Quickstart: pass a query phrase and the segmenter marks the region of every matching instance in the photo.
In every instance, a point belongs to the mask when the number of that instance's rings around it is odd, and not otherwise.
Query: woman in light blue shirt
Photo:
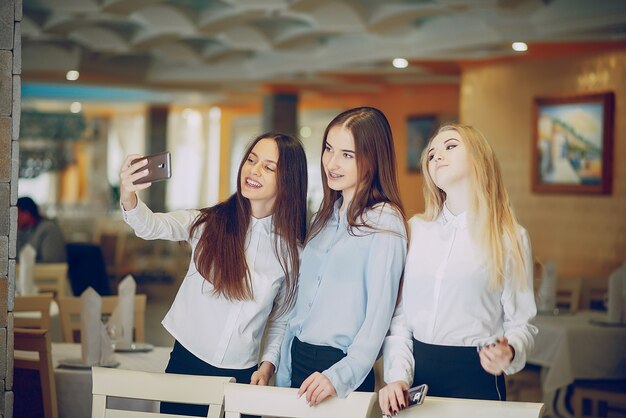
[[[395,156],[390,126],[384,114],[376,108],[364,107],[345,111],[333,119],[325,131],[321,160],[324,198],[312,224],[302,256],[297,298],[281,348],[281,358],[277,375],[277,385],[299,388],[299,395],[305,394],[309,404],[317,404],[329,396],[345,397],[353,391],[374,391],[373,365],[379,353],[394,311],[407,249],[406,225],[397,185]]]

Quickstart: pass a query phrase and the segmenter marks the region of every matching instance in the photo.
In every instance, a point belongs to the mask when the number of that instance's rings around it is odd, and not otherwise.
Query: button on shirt
[[[350,234],[345,212],[338,218],[339,201],[335,206],[334,215],[320,232],[307,243],[302,255],[297,302],[293,309],[281,351],[281,360],[277,374],[277,385],[289,387],[291,383],[291,347],[294,336],[306,343],[333,347],[342,350],[347,356],[323,372],[333,385],[339,397],[344,397],[360,386],[371,369],[378,355],[389,325],[397,299],[399,284],[405,261],[407,244],[405,227],[400,213],[388,205],[378,205],[366,212],[367,223],[377,229],[354,230],[354,235]]]
[[[253,218],[246,237],[245,257],[250,271],[254,300],[230,301],[224,297],[214,294],[212,285],[197,272],[193,256],[201,232],[196,231],[193,238],[189,240],[189,230],[199,213],[195,210],[185,210],[166,213],[154,213],[140,200],[136,208],[123,212],[125,221],[133,228],[137,236],[146,239],[162,239],[176,241],[188,241],[192,248],[192,255],[188,271],[177,294],[172,306],[162,322],[167,331],[189,351],[202,360],[216,367],[235,369],[249,368],[257,364],[261,342],[266,324],[268,328],[261,361],[270,361],[274,366],[278,364],[280,345],[284,335],[286,323],[285,314],[268,322],[273,306],[281,306],[285,296],[284,274],[274,250],[274,239],[271,216],[260,219]]]
[[[505,266],[504,286],[500,289],[489,288],[490,272],[482,250],[470,236],[465,213],[455,216],[445,207],[437,220],[428,223],[415,215],[409,222],[411,237],[405,270],[401,302],[398,304],[383,351],[386,383],[402,380],[412,384],[414,365],[412,350],[412,337],[419,341],[430,344],[454,346],[477,346],[495,342],[498,337],[505,336],[515,351],[515,358],[505,373],[512,374],[524,367],[528,350],[532,348],[537,328],[528,323],[536,314],[532,277],[532,258],[528,235],[525,229],[518,227],[526,268],[526,288],[520,289],[509,265]]]

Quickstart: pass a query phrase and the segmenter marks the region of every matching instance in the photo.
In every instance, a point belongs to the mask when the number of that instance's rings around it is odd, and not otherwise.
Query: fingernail
[[[398,414],[398,413],[396,410],[394,413],[394,416],[397,416]]]

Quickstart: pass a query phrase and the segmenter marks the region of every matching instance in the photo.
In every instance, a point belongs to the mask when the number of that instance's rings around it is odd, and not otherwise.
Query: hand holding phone
[[[135,181],[133,184],[138,184],[151,183],[164,180],[171,178],[171,157],[168,151],[159,153],[135,159],[131,161],[131,165],[142,160],[147,160],[147,164],[138,169],[133,173],[148,169],[148,174],[144,177]]]

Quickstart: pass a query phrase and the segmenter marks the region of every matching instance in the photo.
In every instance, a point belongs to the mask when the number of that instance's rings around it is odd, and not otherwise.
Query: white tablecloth
[[[80,344],[59,343],[52,343],[52,358],[55,368],[55,378],[59,418],[91,418],[92,393],[91,370],[70,369],[57,367],[60,360],[70,358],[80,358],[81,354]],[[145,353],[115,353],[116,360],[120,362],[119,368],[131,370],[137,370],[151,372],[164,372],[171,351],[171,347],[155,347],[153,351]],[[152,402],[122,399],[112,399],[110,406],[122,409],[153,410],[159,405]]]
[[[528,353],[528,362],[549,368],[543,382],[543,392],[548,392],[565,387],[572,383],[577,379],[626,379],[626,326],[605,326],[595,324],[591,321],[606,321],[606,314],[601,312],[584,311],[571,315],[547,316],[538,315],[533,321],[540,331],[535,338],[535,348]]]

